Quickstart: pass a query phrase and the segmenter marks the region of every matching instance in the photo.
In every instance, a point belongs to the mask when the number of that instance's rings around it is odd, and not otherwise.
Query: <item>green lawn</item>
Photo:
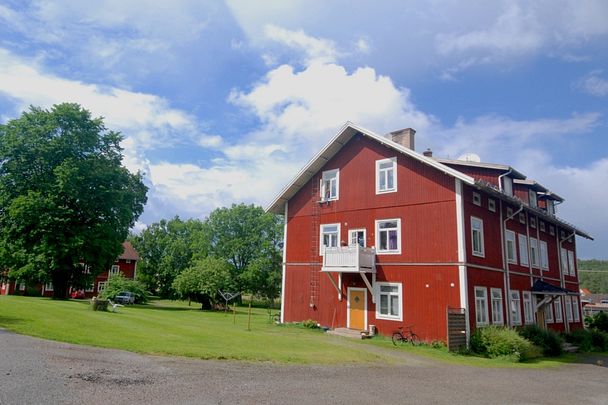
[[[190,308],[187,303],[162,301],[147,305],[123,307],[116,313],[91,311],[88,301],[54,301],[50,299],[12,296],[0,296],[0,326],[18,333],[65,342],[125,350],[142,353],[183,356],[207,359],[234,359],[252,361],[267,361],[283,363],[323,363],[327,364],[390,361],[389,356],[371,352],[363,347],[336,337],[329,337],[317,330],[311,330],[297,326],[280,326],[269,322],[267,310],[254,308],[251,323],[251,331],[247,331],[247,308],[238,308],[235,325],[231,313],[201,311],[194,302]]]

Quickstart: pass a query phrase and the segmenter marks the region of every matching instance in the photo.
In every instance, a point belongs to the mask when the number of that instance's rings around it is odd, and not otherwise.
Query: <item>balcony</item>
[[[325,248],[325,252],[323,257],[322,272],[353,273],[376,273],[375,262],[375,248],[366,248],[356,245],[354,246],[329,248]]]

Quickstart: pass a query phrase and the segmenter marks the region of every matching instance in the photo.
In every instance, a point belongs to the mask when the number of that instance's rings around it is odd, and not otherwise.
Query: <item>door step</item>
[[[326,331],[328,334],[340,336],[357,339],[361,339],[364,338],[365,331],[358,330],[354,329],[344,328],[334,328],[336,329]]]

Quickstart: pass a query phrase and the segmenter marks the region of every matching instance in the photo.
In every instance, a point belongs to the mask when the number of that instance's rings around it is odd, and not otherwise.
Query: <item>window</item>
[[[538,206],[537,201],[537,195],[536,191],[532,190],[529,190],[529,205],[533,207],[537,207]]]
[[[503,307],[502,290],[497,288],[492,288],[491,291],[492,320],[493,325],[494,324],[500,325],[504,324],[503,313]]]
[[[488,207],[489,211],[494,212],[496,212],[496,203],[494,199],[488,199]]]
[[[478,206],[481,206],[481,197],[479,193],[475,192],[473,192],[473,203]]]
[[[521,325],[522,321],[521,316],[520,293],[518,292],[520,291],[512,290],[510,291],[511,299],[511,320],[513,325]]]
[[[126,259],[125,262],[125,263],[130,264],[131,262],[131,260],[130,259]]]
[[[560,232],[560,237],[562,240],[565,239],[565,233],[562,229]]]
[[[550,225],[549,227],[549,231],[550,235],[554,236],[555,234],[555,229],[553,225]]]
[[[44,287],[45,291],[54,291],[54,289],[53,284],[49,282],[50,283],[46,283]]]
[[[338,247],[340,238],[340,223],[336,224],[327,224],[321,225],[320,230],[320,255],[324,255],[326,247],[333,248]]]
[[[519,215],[519,219],[520,223],[524,224],[526,223],[525,219],[525,215],[524,213],[520,213]]]
[[[546,203],[546,211],[551,215],[555,215],[555,210],[554,201],[552,200],[547,200]]]
[[[518,234],[519,242],[520,264],[525,266],[529,265],[528,256],[528,247],[527,236],[522,234]]]
[[[530,224],[530,227],[536,229],[536,218],[532,217],[531,216],[529,220]]]
[[[89,287],[85,289],[85,292],[93,292],[94,290],[94,283],[92,283]]]
[[[568,322],[572,322],[573,321],[572,308],[571,298],[570,296],[566,296],[564,301],[566,313],[566,318]]]
[[[534,310],[532,298],[532,295],[530,291],[525,291],[523,292],[524,314],[524,318],[525,324],[530,324],[534,323]]]
[[[548,252],[547,243],[544,241],[539,241],[540,255],[540,266],[543,270],[547,270],[549,269],[548,256]]]
[[[321,201],[326,201],[337,200],[339,196],[339,169],[335,169],[333,170],[325,171],[322,173],[321,186]]]
[[[580,322],[579,302],[577,297],[572,297],[572,308],[573,312],[574,322]]]
[[[503,191],[506,195],[511,196],[513,195],[513,182],[512,178],[511,178],[507,176],[503,177]]]
[[[21,281],[19,284],[19,288],[18,286],[19,291],[25,291],[26,286],[25,282]]]
[[[513,209],[511,207],[507,207],[506,211],[507,215],[508,218],[509,216],[509,218],[513,216]]]
[[[515,244],[515,232],[511,231],[505,231],[505,238],[507,254],[507,261],[510,263],[517,263],[517,252]]]
[[[376,249],[378,254],[397,254],[401,253],[401,219],[389,219],[387,220],[376,220]]]
[[[541,232],[545,232],[546,231],[545,222],[541,221],[539,221],[539,227]]]
[[[554,304],[550,303],[546,305],[545,306],[545,310],[546,322],[549,323],[553,323],[554,321],[553,309],[553,305]]]
[[[562,274],[567,275],[569,274],[568,261],[568,254],[566,249],[562,248],[561,249],[561,266]]]
[[[358,244],[359,246],[364,247],[366,246],[366,229],[352,229],[354,230],[349,230],[349,244],[350,246],[354,246]]]
[[[569,250],[567,252],[568,260],[568,264],[570,275],[574,276],[576,275],[575,270],[574,252]]]
[[[401,310],[402,306],[402,283],[377,283],[379,297],[376,316],[379,319],[402,320]]]
[[[562,309],[561,298],[557,298],[554,302],[555,312],[555,322],[559,323],[563,322]]]
[[[487,289],[484,287],[475,287],[475,300],[476,322],[476,326],[483,326],[488,324],[488,317],[487,294]]]
[[[110,271],[109,270],[109,275],[115,275],[119,273],[120,272],[120,268],[119,265],[112,265]]]
[[[538,240],[534,238],[530,238],[530,261],[532,266],[538,268],[539,266],[538,242]]]
[[[98,282],[98,286],[97,290],[99,294],[101,292],[105,289],[107,282],[103,281],[105,282]]]
[[[376,161],[376,194],[386,193],[393,192],[397,191],[397,165],[396,158],[390,158]]]
[[[484,245],[483,222],[481,219],[475,217],[471,217],[472,242],[472,254],[475,256],[484,257]]]

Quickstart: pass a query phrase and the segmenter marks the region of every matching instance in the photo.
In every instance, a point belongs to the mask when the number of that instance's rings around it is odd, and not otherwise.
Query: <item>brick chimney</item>
[[[427,157],[432,157],[433,155],[433,153],[431,149],[429,148],[427,148],[427,150],[423,152],[423,155]]]
[[[415,135],[416,131],[411,128],[402,129],[390,132],[390,136],[391,140],[403,146],[412,150],[415,150]]]

